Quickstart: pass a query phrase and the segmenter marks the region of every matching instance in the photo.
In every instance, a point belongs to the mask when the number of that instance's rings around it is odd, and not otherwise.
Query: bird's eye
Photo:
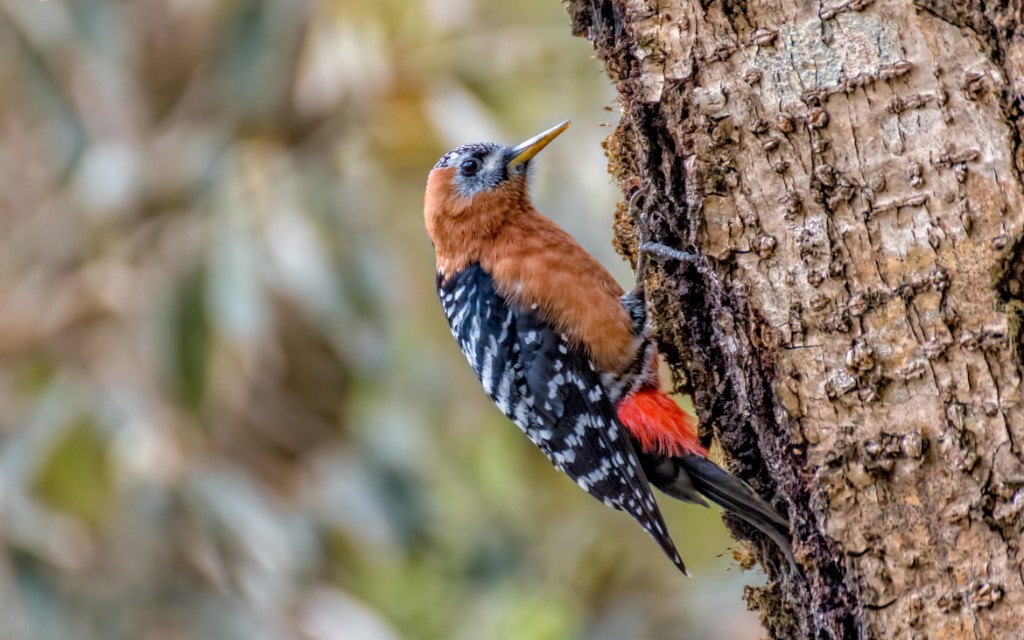
[[[475,158],[471,158],[464,161],[460,164],[460,171],[465,176],[471,176],[477,173],[481,167],[481,161]]]

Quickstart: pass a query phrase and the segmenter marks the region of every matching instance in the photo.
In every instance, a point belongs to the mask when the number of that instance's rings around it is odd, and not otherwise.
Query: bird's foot
[[[639,238],[638,249],[640,254],[638,262],[638,276],[642,278],[646,265],[646,256],[650,254],[659,256],[663,258],[686,262],[696,262],[700,257],[696,254],[675,249],[661,243],[653,241],[648,218],[649,212],[636,206],[636,200],[640,197],[646,197],[647,194],[645,190],[638,189],[631,197],[629,203],[630,217],[635,220]]]
[[[628,207],[630,219],[635,221],[638,237],[637,247],[638,251],[636,270],[636,284],[631,295],[644,299],[644,283],[648,265],[648,256],[654,255],[666,259],[699,264],[699,256],[694,253],[678,250],[658,242],[653,241],[648,218],[649,211],[637,205],[638,198],[646,198],[648,192],[643,189],[637,189],[629,199]]]
[[[695,262],[699,260],[699,256],[694,253],[679,250],[660,243],[648,241],[643,243],[639,246],[639,250],[644,253],[658,256],[683,262]]]

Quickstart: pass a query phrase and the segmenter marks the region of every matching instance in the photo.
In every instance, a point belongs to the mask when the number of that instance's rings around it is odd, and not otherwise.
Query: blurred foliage
[[[665,504],[671,527],[698,579],[686,582],[633,522],[581,494],[490,406],[447,332],[434,293],[432,254],[420,220],[425,172],[454,144],[486,139],[515,142],[567,116],[576,123],[541,159],[535,187],[539,203],[627,281],[630,274],[607,246],[616,194],[605,173],[599,124],[614,96],[585,42],[571,37],[562,7],[553,0],[288,0],[0,0],[0,254],[0,639],[477,639],[750,638],[759,635],[739,596],[745,577],[728,568],[727,537],[715,512]]]

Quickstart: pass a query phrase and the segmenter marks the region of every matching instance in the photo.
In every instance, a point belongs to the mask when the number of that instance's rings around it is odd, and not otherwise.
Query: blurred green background
[[[568,117],[575,125],[538,159],[536,201],[629,284],[630,272],[609,246],[617,190],[610,184],[600,143],[614,121],[614,94],[587,41],[571,37],[567,15],[558,0],[131,0],[0,0],[0,551],[0,640],[79,639],[553,640],[742,639],[760,637],[755,615],[744,612],[741,590],[761,577],[738,570],[717,512],[661,501],[694,580],[685,580],[632,520],[592,500],[561,475],[490,405],[447,331],[434,291],[433,258],[422,224],[421,197],[427,171],[446,149],[485,139],[513,143]]]

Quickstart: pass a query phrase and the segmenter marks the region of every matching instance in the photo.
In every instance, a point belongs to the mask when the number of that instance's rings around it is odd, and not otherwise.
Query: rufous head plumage
[[[437,252],[440,268],[446,258],[456,259],[454,253],[471,251],[479,239],[488,237],[511,218],[524,211],[532,210],[528,192],[530,161],[555,138],[570,126],[568,120],[513,147],[492,143],[477,143],[460,146],[443,155],[429,174],[424,201],[424,213],[427,230]]]

